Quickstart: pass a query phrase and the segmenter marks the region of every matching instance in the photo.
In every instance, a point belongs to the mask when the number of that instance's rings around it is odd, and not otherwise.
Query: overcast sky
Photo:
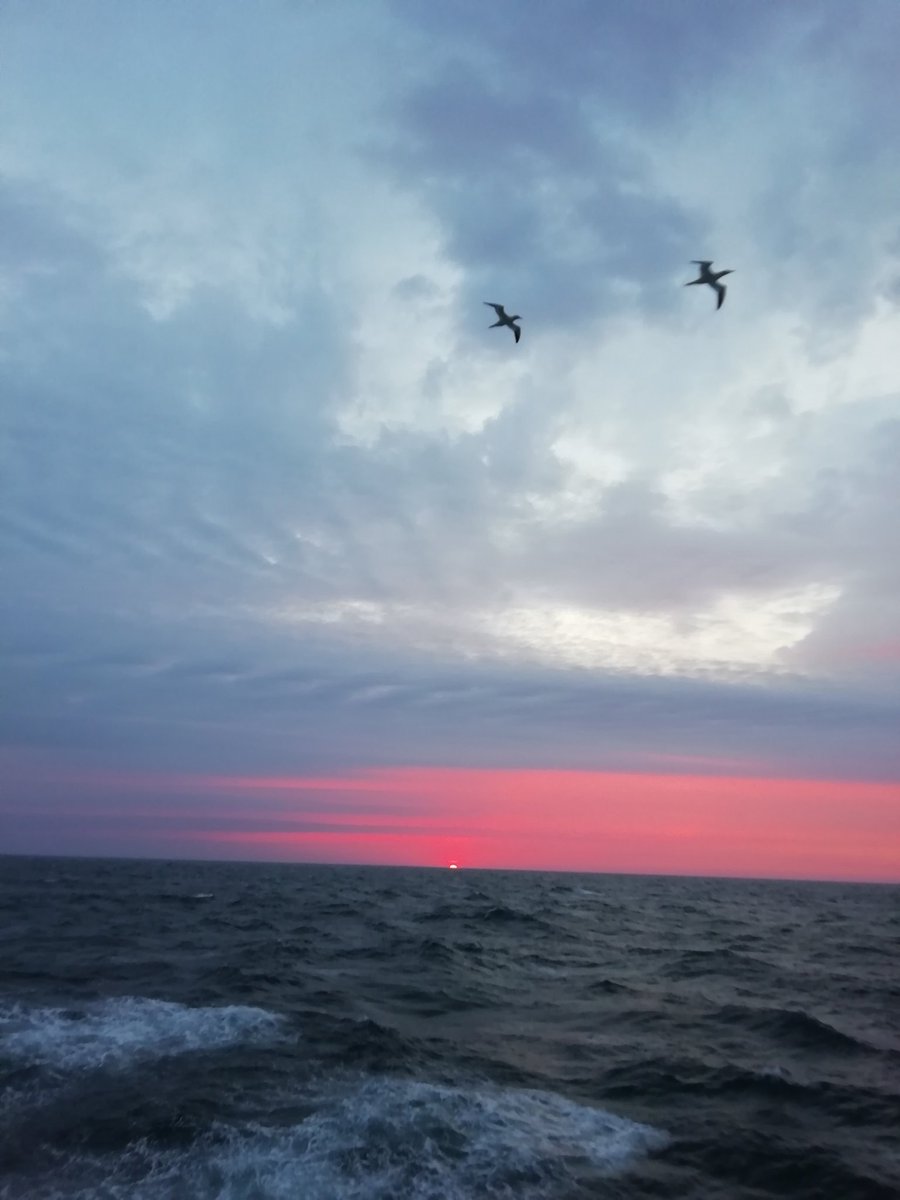
[[[900,146],[897,0],[782,2],[373,0],[147,3],[5,0],[0,7],[0,633],[3,643],[0,850],[441,862],[451,854],[474,864],[900,877]],[[665,843],[663,818],[699,803],[703,777],[718,777],[720,834],[698,858],[702,825]],[[777,825],[792,801],[753,799],[790,779],[823,786],[800,831]],[[492,809],[501,781],[517,780],[545,815],[526,852],[514,809]],[[611,799],[640,784],[625,856],[609,853]],[[732,815],[757,805],[768,851],[745,864]],[[733,270],[721,312],[709,287],[684,288],[701,257]],[[494,328],[487,299],[522,315],[522,341]],[[816,860],[802,858],[826,810],[830,841]],[[579,799],[552,810],[574,779]],[[687,781],[674,802],[669,777]]]

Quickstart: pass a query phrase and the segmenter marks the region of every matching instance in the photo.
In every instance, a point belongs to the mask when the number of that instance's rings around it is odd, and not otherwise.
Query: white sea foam
[[[119,1068],[137,1060],[166,1057],[187,1052],[271,1039],[281,1027],[283,1019],[263,1009],[243,1006],[191,1007],[173,1002],[135,997],[120,997],[74,1009],[30,1008],[20,1005],[0,1005],[0,1056],[20,1063],[69,1071],[107,1067]]]
[[[197,1200],[337,1200],[526,1200],[539,1200],[629,1169],[639,1157],[667,1143],[662,1132],[543,1091],[453,1087],[398,1080],[371,1080],[348,1091],[321,1098],[315,1112],[298,1124],[286,1126],[257,1125],[215,1129],[188,1149],[162,1152],[140,1142],[114,1161],[99,1159],[70,1161],[62,1172],[71,1182],[62,1187],[59,1163],[47,1188],[32,1177],[27,1194],[37,1200],[160,1200],[164,1197],[190,1197]]]

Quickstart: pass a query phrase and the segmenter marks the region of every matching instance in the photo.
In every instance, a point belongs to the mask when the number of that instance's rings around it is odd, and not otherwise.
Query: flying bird
[[[700,267],[699,277],[684,286],[690,286],[698,284],[706,284],[712,287],[718,295],[717,310],[721,308],[726,294],[726,286],[718,282],[723,276],[734,272],[730,269],[716,272],[711,271],[712,260],[690,260]]]
[[[503,305],[491,302],[482,302],[487,306],[491,307],[494,309],[498,319],[490,328],[501,326],[508,326],[513,332],[516,344],[520,341],[521,329],[514,323],[522,319],[518,314],[510,316],[505,310]]]

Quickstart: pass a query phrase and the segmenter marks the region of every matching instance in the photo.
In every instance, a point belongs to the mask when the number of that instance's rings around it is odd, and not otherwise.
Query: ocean
[[[508,872],[99,860],[0,858],[0,1195],[3,1200],[207,1200],[579,1200],[594,1198],[897,1200],[900,1195],[900,887]]]

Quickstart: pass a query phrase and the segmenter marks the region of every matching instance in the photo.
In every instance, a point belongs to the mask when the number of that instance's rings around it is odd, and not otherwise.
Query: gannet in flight
[[[723,276],[734,272],[730,269],[717,272],[711,272],[712,260],[690,260],[701,268],[699,278],[689,282],[684,286],[690,286],[698,284],[709,284],[718,294],[717,310],[721,307],[725,298],[726,286],[718,282]]]
[[[490,302],[482,302],[487,306],[491,307],[494,309],[498,319],[490,328],[501,326],[508,326],[514,333],[515,342],[518,343],[521,335],[521,329],[514,323],[522,319],[518,314],[510,316],[506,312],[503,305]]]

